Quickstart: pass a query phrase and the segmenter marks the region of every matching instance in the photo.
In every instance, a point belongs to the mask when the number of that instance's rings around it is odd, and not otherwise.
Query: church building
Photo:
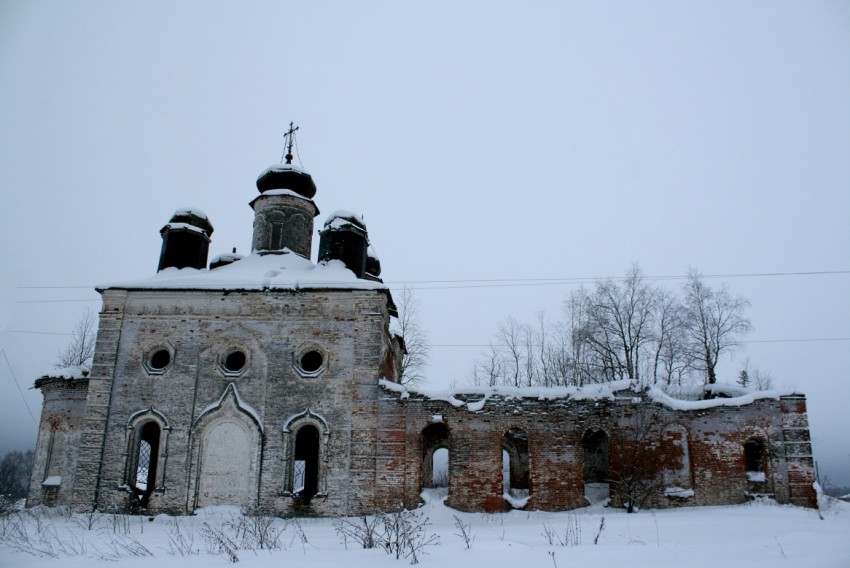
[[[404,388],[397,379],[405,342],[391,331],[397,308],[370,247],[367,227],[358,215],[342,210],[328,216],[319,230],[318,259],[311,262],[317,189],[312,176],[291,164],[292,129],[286,161],[266,169],[258,178],[251,254],[223,254],[207,262],[214,225],[200,209],[180,208],[160,230],[162,245],[157,274],[145,280],[103,286],[95,357],[90,372],[59,371],[35,381],[44,397],[28,504],[67,505],[76,511],[190,514],[203,506],[230,505],[271,514],[350,515],[417,507],[422,490],[439,483],[434,476],[435,454],[447,459],[447,505],[466,511],[501,511],[512,507],[553,511],[580,508],[594,498],[587,488],[598,487],[615,504],[660,507],[738,503],[760,495],[803,506],[815,506],[813,461],[803,394],[706,389],[702,400],[675,400],[655,389],[643,390],[623,382],[577,388],[527,389],[488,388],[432,393]]]

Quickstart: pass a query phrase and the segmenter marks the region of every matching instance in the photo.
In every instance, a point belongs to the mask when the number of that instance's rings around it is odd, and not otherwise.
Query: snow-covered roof
[[[245,256],[240,254],[234,253],[224,253],[216,256],[211,259],[210,264],[214,264],[220,262],[228,263],[231,262],[235,262],[241,260]]]
[[[379,282],[357,278],[341,261],[333,260],[316,264],[286,249],[283,254],[249,255],[236,262],[210,270],[189,268],[167,268],[148,278],[140,280],[108,283],[97,287],[98,291],[110,288],[127,289],[173,289],[222,290],[253,290],[276,289],[286,290],[323,289],[385,290],[386,286]]]
[[[188,223],[178,222],[169,222],[163,227],[161,231],[163,231],[167,229],[176,231],[181,230],[188,231],[200,234],[206,235],[208,233],[203,229]]]
[[[722,406],[743,406],[760,399],[775,399],[796,394],[790,391],[757,391],[730,385],[713,385],[707,391],[713,392],[736,393],[728,398],[714,398],[703,400],[682,400],[669,396],[660,389],[655,387],[643,390],[637,389],[627,380],[576,387],[494,387],[444,390],[414,389],[383,379],[379,383],[387,390],[399,393],[402,399],[406,399],[413,395],[421,396],[431,400],[445,401],[457,408],[465,407],[467,410],[475,412],[483,409],[488,399],[495,396],[502,398],[550,400],[564,399],[575,400],[614,400],[619,392],[632,391],[636,397],[643,393],[650,400],[664,405],[675,410],[697,410]],[[476,400],[463,400],[472,398]]]
[[[365,230],[366,226],[362,216],[347,210],[337,210],[330,214],[326,219],[323,226],[328,229],[335,230],[352,224]]]
[[[261,175],[271,172],[286,172],[291,171],[296,173],[310,175],[307,171],[302,168],[297,167],[292,164],[282,163],[277,163],[269,166]]]
[[[173,215],[174,217],[181,216],[194,216],[199,218],[208,220],[208,216],[204,211],[199,208],[195,207],[183,207],[176,210]]]

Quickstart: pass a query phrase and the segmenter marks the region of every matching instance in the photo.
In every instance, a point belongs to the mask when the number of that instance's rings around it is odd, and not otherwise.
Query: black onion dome
[[[261,174],[257,180],[257,184],[258,190],[262,193],[273,190],[283,189],[290,190],[305,198],[312,199],[316,193],[317,189],[311,175],[289,164],[277,164],[270,167]]]
[[[214,230],[212,225],[205,213],[198,209],[188,207],[176,210],[168,223],[184,223],[201,229],[205,231],[207,236],[211,236]]]
[[[365,224],[360,216],[352,212],[344,210],[338,210],[328,216],[324,224],[324,229],[336,230],[348,226],[352,226],[357,229],[359,229],[365,233],[367,229]]]

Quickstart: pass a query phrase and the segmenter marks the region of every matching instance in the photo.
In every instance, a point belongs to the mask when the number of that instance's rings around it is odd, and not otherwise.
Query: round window
[[[313,373],[318,371],[321,369],[323,362],[323,358],[320,352],[315,350],[311,350],[303,354],[300,361],[300,365],[303,370],[309,373]]]
[[[227,355],[224,360],[224,368],[229,372],[237,372],[243,369],[247,361],[246,354],[242,351],[236,350]]]
[[[165,349],[158,349],[151,354],[149,361],[150,368],[157,371],[165,369],[171,363],[171,355],[169,351]]]

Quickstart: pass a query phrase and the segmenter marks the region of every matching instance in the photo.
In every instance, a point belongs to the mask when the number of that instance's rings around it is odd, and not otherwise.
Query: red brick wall
[[[641,444],[659,476],[664,468],[678,470],[680,487],[684,475],[695,494],[683,500],[663,496],[663,479],[647,504],[656,507],[742,503],[753,493],[771,494],[780,502],[814,507],[813,478],[804,399],[762,399],[743,406],[720,406],[699,410],[674,410],[631,394],[615,400],[588,400],[517,398],[491,395],[481,410],[471,411],[463,404],[429,399],[417,394],[404,395],[384,390],[379,408],[382,422],[394,427],[379,430],[379,461],[382,465],[379,483],[386,479],[387,487],[378,489],[395,499],[402,492],[405,507],[416,506],[422,488],[423,456],[422,430],[437,420],[445,424],[450,432],[449,451],[450,484],[447,505],[466,511],[500,511],[509,507],[502,497],[502,437],[510,428],[520,428],[529,436],[530,498],[526,508],[540,510],[565,510],[585,506],[582,439],[585,431],[594,426],[606,430],[613,438],[632,427],[635,413],[647,410],[657,419],[651,437],[636,443],[632,437],[626,444]],[[765,482],[755,484],[747,480],[742,446],[751,436],[763,441],[766,449]],[[612,444],[609,457],[612,471],[622,467],[623,450]],[[786,427],[796,436],[806,438],[806,443],[786,442]],[[665,438],[660,432],[670,423],[681,427]],[[687,443],[688,458],[682,471],[683,443]],[[405,428],[406,445],[399,442],[401,423]],[[482,396],[468,395],[465,402],[480,400]],[[786,458],[787,449],[802,455]]]

